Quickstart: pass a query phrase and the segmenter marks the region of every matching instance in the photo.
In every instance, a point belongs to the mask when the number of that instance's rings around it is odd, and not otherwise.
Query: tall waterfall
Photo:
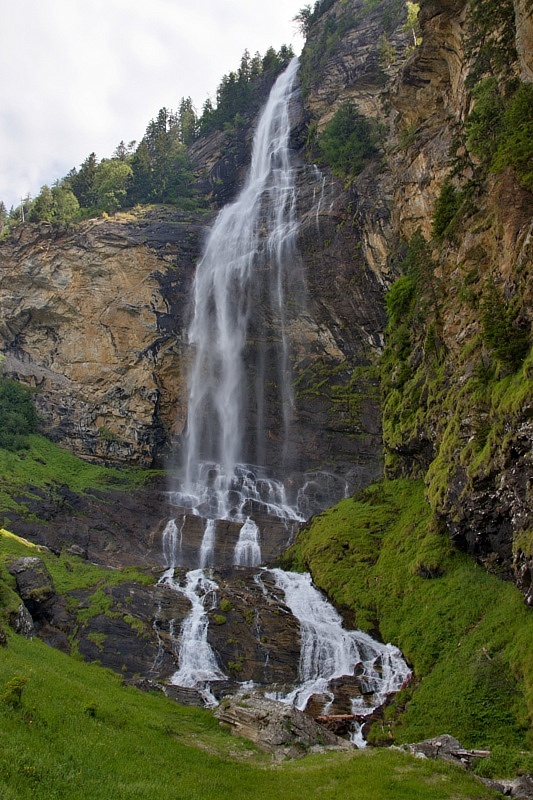
[[[299,62],[295,58],[276,82],[260,118],[254,138],[251,166],[245,185],[236,200],[220,212],[207,240],[203,256],[197,267],[194,294],[194,315],[189,331],[189,340],[196,350],[190,376],[185,463],[185,491],[197,495],[202,463],[212,465],[210,473],[216,472],[219,487],[227,491],[235,477],[237,465],[245,463],[264,464],[267,371],[274,369],[279,390],[277,401],[285,450],[293,403],[289,359],[285,289],[295,257],[296,222],[294,173],[289,152],[289,104],[293,91]],[[254,416],[256,431],[243,442],[244,424]]]
[[[188,599],[190,607],[175,636],[175,620],[170,620],[169,636],[178,665],[169,682],[198,692],[208,705],[216,704],[216,696],[243,685],[233,673],[241,671],[246,659],[252,675],[266,675],[269,659],[284,661],[286,654],[271,652],[260,630],[261,614],[254,615],[252,580],[267,597],[262,607],[263,619],[282,613],[298,620],[300,632],[300,657],[296,687],[284,680],[261,684],[270,694],[303,710],[315,702],[328,709],[348,698],[353,718],[365,720],[390,692],[398,689],[410,671],[395,647],[380,644],[361,632],[343,630],[341,617],[313,586],[309,575],[295,575],[279,569],[264,570],[268,580],[250,572],[262,563],[262,551],[267,539],[291,534],[297,524],[313,512],[313,501],[333,480],[338,494],[338,479],[325,473],[313,473],[288,500],[282,474],[274,479],[266,432],[276,441],[276,465],[286,466],[293,400],[289,352],[289,328],[300,309],[303,292],[295,245],[297,228],[295,178],[290,151],[290,101],[293,95],[298,65],[296,58],[278,79],[257,125],[249,174],[239,197],[219,213],[197,268],[194,292],[194,314],[188,335],[195,354],[190,375],[184,482],[171,500],[179,510],[164,530],[164,554],[168,568],[160,583]],[[210,623],[239,627],[240,637],[217,635]],[[324,197],[324,178],[320,179],[316,220]],[[193,562],[183,581],[175,567]],[[228,601],[229,572],[233,572],[233,603]],[[353,741],[363,745],[359,722],[354,729]],[[226,609],[219,600],[225,592]]]

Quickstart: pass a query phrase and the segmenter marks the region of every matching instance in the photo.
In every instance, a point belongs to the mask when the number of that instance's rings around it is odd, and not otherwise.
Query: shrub
[[[1,696],[3,702],[16,708],[21,705],[22,695],[23,691],[28,679],[23,676],[15,676],[5,684],[4,691]]]
[[[434,237],[438,239],[442,238],[446,233],[450,225],[457,213],[459,209],[461,201],[461,195],[448,180],[443,185],[440,193],[436,201],[432,221],[432,232]]]
[[[359,174],[370,160],[377,154],[376,135],[370,122],[356,110],[351,103],[346,103],[339,108],[318,139],[318,145],[324,161],[332,167],[334,173],[340,176],[355,175]]]
[[[34,408],[31,389],[23,386],[15,381],[0,377],[0,447],[14,451],[25,449],[28,445],[28,435],[35,431],[37,423],[37,415]]]
[[[486,345],[496,358],[514,371],[520,367],[526,356],[529,349],[529,336],[528,331],[517,323],[517,310],[511,305],[507,305],[491,279],[482,303],[482,314],[481,318],[483,329],[483,335]]]
[[[495,78],[491,77],[483,80],[474,87],[473,93],[476,103],[466,122],[467,143],[471,152],[483,161],[487,162],[492,158],[501,126],[504,113],[504,101],[499,91],[498,84]]]
[[[507,108],[502,120],[500,134],[495,146],[495,150],[490,171],[499,172],[507,167],[512,167],[516,173],[522,185],[533,192],[533,84],[521,84],[514,95]]]

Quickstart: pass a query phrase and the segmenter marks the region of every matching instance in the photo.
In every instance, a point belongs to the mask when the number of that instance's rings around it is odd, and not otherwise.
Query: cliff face
[[[413,38],[403,27],[403,10],[394,2],[370,4],[334,3],[314,24],[301,62],[306,84],[305,109],[319,133],[343,103],[352,102],[361,114],[381,125],[381,161],[372,163],[343,191],[337,183],[338,211],[343,220],[342,237],[358,243],[351,261],[374,273],[379,293],[406,269],[411,293],[389,325],[382,374],[385,467],[388,475],[424,476],[436,520],[458,544],[499,574],[514,579],[533,603],[531,568],[532,499],[530,478],[533,471],[531,413],[533,393],[530,347],[533,306],[531,271],[532,197],[516,169],[488,168],[473,143],[472,120],[480,90],[492,76],[510,98],[522,81],[531,81],[531,4],[514,2],[476,4],[463,0],[422,3],[419,18],[421,44],[412,49]],[[455,199],[445,223],[436,228],[445,190]],[[498,134],[489,127],[484,135],[489,139]],[[376,342],[382,329],[375,324]],[[336,37],[343,24],[349,30]]]
[[[466,0],[425,1],[419,15],[422,42],[415,49],[412,30],[405,29],[405,5],[397,1],[338,0],[313,23],[302,58],[303,97],[293,108],[293,144],[298,161],[299,249],[307,283],[307,309],[291,329],[296,406],[292,440],[300,470],[328,468],[355,490],[381,474],[382,460],[377,362],[385,342],[384,292],[402,272],[401,261],[415,262],[409,297],[387,335],[382,392],[386,470],[389,475],[424,476],[435,516],[461,546],[506,576],[514,575],[531,601],[531,532],[532,367],[525,351],[519,364],[499,357],[487,319],[501,316],[504,333],[523,342],[530,335],[532,315],[531,193],[512,169],[484,170],[468,139],[468,123],[476,103],[476,86],[484,77],[482,58],[496,58],[499,81],[532,81],[532,15],[529,0],[474,5]],[[45,432],[84,457],[149,465],[167,453],[172,439],[178,446],[186,415],[187,327],[191,282],[210,214],[185,215],[160,209],[139,218],[91,221],[66,231],[27,225],[0,245],[1,343],[7,373],[39,388],[36,397]],[[346,101],[379,127],[379,153],[354,180],[336,177],[325,164],[311,164],[318,151],[312,143]],[[253,125],[197,141],[190,150],[205,195],[216,208],[235,196],[248,164]],[[448,228],[436,235],[433,220],[448,182],[455,204]],[[476,8],[498,9],[498,25],[481,34]],[[278,451],[274,435],[270,456],[275,465]]]
[[[384,424],[389,473],[425,474],[429,501],[456,543],[499,574],[515,578],[531,604],[531,545],[528,532],[533,524],[531,490],[533,431],[531,422],[533,387],[529,350],[533,315],[531,270],[532,196],[513,169],[485,172],[469,132],[479,78],[480,51],[471,4],[465,2],[427,3],[421,8],[422,45],[407,64],[391,98],[396,113],[399,146],[393,157],[395,180],[395,227],[407,242],[418,229],[429,242],[425,255],[427,276],[418,282],[412,311],[421,326],[421,333],[410,337],[403,384],[389,372],[385,380]],[[527,76],[532,51],[527,32],[531,19],[520,2],[506,9],[519,23],[513,32],[518,56],[515,60],[511,41],[507,46],[508,60],[501,65],[501,83]],[[436,213],[441,206],[445,179],[459,198],[448,228],[436,234]],[[392,349],[398,354],[396,333],[391,332]]]
[[[187,296],[205,220],[175,216],[168,222],[159,216],[156,223],[151,219],[121,223],[97,219],[65,230],[47,224],[20,226],[15,236],[2,244],[0,278],[2,298],[1,338],[5,372],[37,388],[36,402],[45,433],[84,457],[151,466],[175,424],[184,423],[183,388],[186,359],[182,348],[182,332],[186,319]]]

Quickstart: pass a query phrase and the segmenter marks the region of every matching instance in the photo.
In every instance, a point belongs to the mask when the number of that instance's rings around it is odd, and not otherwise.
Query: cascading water
[[[200,568],[213,567],[215,558],[215,547],[216,525],[216,521],[213,519],[208,519],[206,525],[200,549]]]
[[[170,682],[175,685],[190,688],[196,688],[200,690],[208,705],[216,705],[216,701],[209,689],[209,684],[214,681],[222,680],[226,677],[219,667],[212,649],[207,640],[208,620],[206,606],[210,596],[214,599],[218,587],[215,582],[207,578],[203,569],[187,572],[185,587],[177,589],[184,593],[191,603],[191,611],[184,621],[181,629],[179,641],[179,668],[172,677]]]
[[[381,704],[389,693],[399,690],[410,672],[398,649],[389,644],[385,645],[379,643],[362,631],[345,631],[339,614],[312,584],[310,575],[285,572],[279,568],[271,570],[277,585],[284,593],[287,605],[300,622],[301,647],[299,669],[300,684],[287,694],[274,694],[275,698],[304,710],[312,696],[321,695],[329,698],[330,704],[334,699],[330,684],[333,680],[347,676],[353,676],[357,667],[361,670],[360,679],[367,685],[366,697],[358,697],[352,700],[352,714],[365,717]],[[363,742],[357,726],[354,731],[353,741],[361,746]],[[327,703],[324,712],[328,711]]]
[[[253,567],[258,566],[261,562],[261,550],[259,542],[259,530],[254,521],[248,518],[243,525],[241,529],[234,553],[234,566],[248,566]]]
[[[175,519],[170,519],[167,524],[162,534],[163,548],[163,553],[167,567],[173,568],[179,563],[181,551],[182,539],[182,530],[184,522],[184,517],[179,528]]]
[[[189,331],[189,340],[196,350],[190,378],[186,447],[184,493],[197,498],[206,488],[202,465],[209,464],[210,481],[218,483],[218,503],[221,493],[227,514],[233,504],[227,496],[232,488],[242,489],[240,464],[264,463],[267,369],[275,376],[279,389],[277,409],[282,418],[282,456],[286,455],[288,431],[293,404],[288,345],[285,294],[289,268],[295,265],[295,238],[297,230],[295,182],[289,147],[290,128],[289,107],[299,63],[295,58],[275,84],[259,121],[254,140],[251,165],[245,185],[237,199],[220,212],[208,238],[203,256],[197,267],[194,294],[194,315]],[[244,422],[255,417],[255,430],[243,441]],[[261,330],[267,323],[270,336]],[[252,338],[256,349],[250,352]]]

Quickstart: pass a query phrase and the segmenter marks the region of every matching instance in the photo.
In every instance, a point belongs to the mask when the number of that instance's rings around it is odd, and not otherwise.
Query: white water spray
[[[410,672],[398,649],[389,644],[383,645],[361,631],[345,631],[342,626],[342,619],[333,607],[313,585],[309,574],[288,573],[278,568],[270,571],[274,576],[277,587],[283,590],[286,602],[291,611],[300,621],[301,646],[299,668],[300,684],[285,695],[276,695],[276,699],[292,704],[301,710],[305,709],[310,698],[314,695],[322,695],[334,699],[329,685],[332,680],[346,676],[353,676],[356,668],[360,665],[362,669],[361,679],[367,684],[367,696],[352,700],[352,713],[366,716],[381,704],[389,693],[399,690]],[[364,742],[357,729],[353,740],[361,746]]]
[[[241,528],[238,540],[235,547],[234,556],[234,566],[244,566],[253,567],[258,566],[261,562],[261,550],[259,540],[259,528],[252,519],[248,517]]]
[[[244,187],[235,201],[222,209],[210,233],[203,256],[197,267],[194,294],[194,315],[189,331],[189,340],[196,350],[190,378],[186,448],[185,491],[195,493],[201,462],[210,462],[216,466],[224,491],[228,491],[234,478],[236,465],[247,461],[243,439],[244,422],[251,409],[257,418],[254,460],[261,464],[264,451],[265,378],[268,359],[277,365],[279,390],[278,405],[283,418],[283,437],[286,442],[293,402],[286,326],[285,289],[288,279],[287,268],[293,265],[296,230],[294,170],[291,165],[289,146],[289,101],[293,92],[298,63],[295,58],[275,84],[259,121],[254,140],[251,167]],[[258,312],[267,302],[270,307],[263,312],[275,320],[275,339],[266,346]],[[250,336],[260,341],[255,358],[243,357]],[[253,373],[246,376],[245,362]],[[252,452],[247,441],[246,452]]]
[[[200,549],[200,568],[213,567],[215,559],[215,546],[216,524],[216,520],[212,519],[207,519]]]
[[[180,561],[181,557],[182,539],[182,535],[185,517],[182,517],[179,527],[174,519],[170,519],[167,524],[162,534],[163,553],[166,564],[168,568],[175,568]]]

